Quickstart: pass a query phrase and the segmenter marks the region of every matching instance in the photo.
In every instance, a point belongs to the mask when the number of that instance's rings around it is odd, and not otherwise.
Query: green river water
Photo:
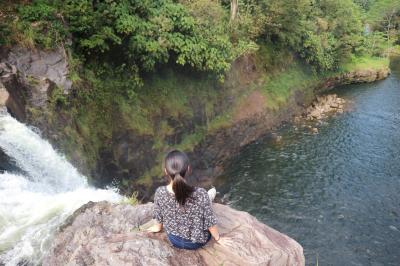
[[[225,172],[217,181],[219,190],[233,207],[249,212],[265,223],[297,240],[304,248],[307,265],[378,265],[400,265],[400,60],[392,62],[392,75],[385,80],[368,84],[348,85],[331,91],[350,102],[350,110],[342,114],[331,117],[318,124],[312,124],[320,129],[318,134],[312,134],[309,129],[300,127],[296,131],[293,125],[284,126],[276,132],[282,136],[282,140],[277,142],[267,137],[248,146],[235,158],[230,161]]]

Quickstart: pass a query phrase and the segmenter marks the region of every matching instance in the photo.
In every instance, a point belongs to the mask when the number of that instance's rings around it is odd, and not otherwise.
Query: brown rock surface
[[[173,248],[169,243],[165,233],[154,234],[145,232],[142,225],[151,220],[153,205],[150,203],[133,207],[129,205],[101,202],[99,203],[89,203],[80,208],[59,231],[50,250],[44,259],[43,264],[52,266],[63,265],[271,265],[275,266],[284,265],[304,265],[305,263],[302,247],[294,240],[260,222],[254,217],[245,212],[238,211],[224,205],[218,204],[212,205],[218,218],[221,234],[234,240],[232,246],[223,246],[212,240],[203,248],[196,251],[190,251]]]
[[[342,113],[344,109],[345,105],[345,100],[339,97],[335,94],[330,94],[328,95],[318,96],[314,102],[306,109],[306,113],[305,115],[308,120],[319,120],[325,118],[327,115],[335,113]]]
[[[30,76],[37,77],[41,79],[47,79],[53,82],[60,87],[66,92],[70,89],[72,84],[68,77],[68,64],[67,57],[64,50],[61,47],[54,50],[49,50],[45,51],[41,50],[32,50],[16,47],[10,51],[7,59],[8,63],[16,67],[21,74],[25,76]]]
[[[21,121],[26,122],[30,122],[30,110],[34,110],[45,113],[49,99],[56,87],[61,88],[65,94],[69,93],[72,84],[68,77],[68,64],[65,52],[62,48],[47,51],[35,50],[31,50],[19,47],[15,47],[0,54],[0,82],[7,92],[8,96],[5,104],[12,115]]]
[[[5,88],[1,82],[0,83],[0,107],[2,106],[6,106],[6,103],[9,98],[9,94],[7,90]]]
[[[358,70],[341,74],[327,79],[320,85],[316,92],[323,91],[331,89],[338,86],[349,84],[360,83],[371,82],[384,79],[391,74],[391,70],[387,67],[381,69],[375,70],[377,69],[370,69]]]

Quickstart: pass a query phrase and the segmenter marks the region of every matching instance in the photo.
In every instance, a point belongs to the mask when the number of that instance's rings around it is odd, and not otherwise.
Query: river
[[[249,212],[268,225],[294,238],[303,246],[307,265],[400,265],[400,61],[392,63],[392,75],[385,80],[373,83],[344,86],[333,91],[350,102],[350,110],[342,114],[331,117],[318,126],[320,134],[312,134],[309,130],[287,125],[277,131],[283,137],[279,143],[267,137],[244,148],[240,154],[229,162],[223,175],[217,180],[219,184],[218,189],[233,207]]]

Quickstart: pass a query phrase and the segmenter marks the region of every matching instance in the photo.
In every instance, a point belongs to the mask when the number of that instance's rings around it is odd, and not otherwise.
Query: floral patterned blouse
[[[169,234],[175,235],[191,241],[195,243],[206,243],[209,236],[208,228],[216,224],[217,223],[216,218],[213,212],[208,194],[205,189],[196,187],[194,191],[186,201],[184,206],[181,206],[176,200],[174,194],[168,191],[166,186],[157,188],[154,199],[154,219],[163,224],[165,231]]]

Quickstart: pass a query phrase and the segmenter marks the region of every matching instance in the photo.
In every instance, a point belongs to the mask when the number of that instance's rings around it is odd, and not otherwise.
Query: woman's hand
[[[147,229],[148,232],[157,233],[161,231],[162,229],[162,224],[157,224],[153,225]]]
[[[220,236],[218,240],[216,240],[217,243],[223,246],[228,247],[233,247],[235,243],[235,242],[232,238],[225,236]]]

